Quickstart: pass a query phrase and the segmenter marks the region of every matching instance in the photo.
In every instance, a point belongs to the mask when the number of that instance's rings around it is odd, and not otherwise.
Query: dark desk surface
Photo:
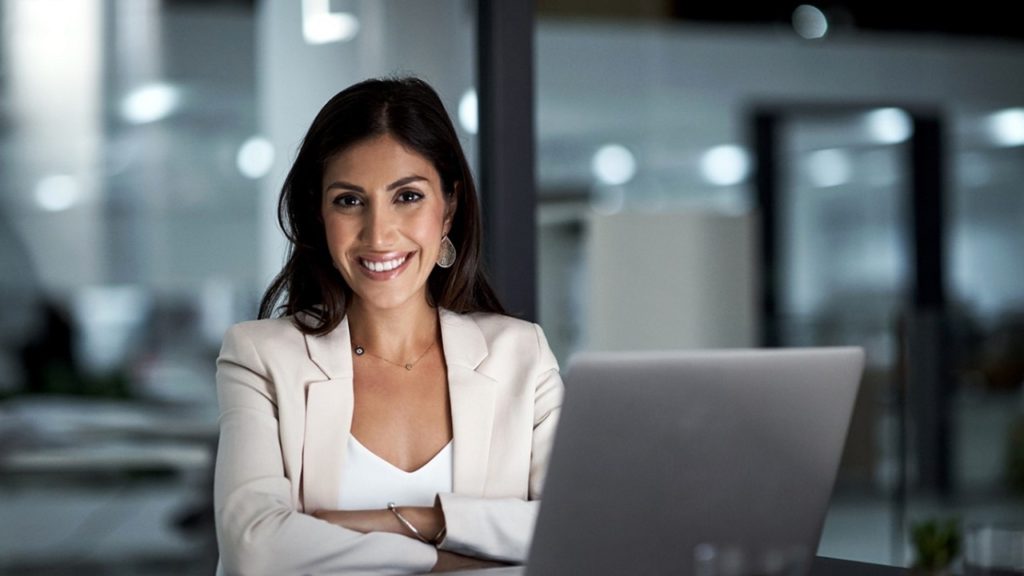
[[[809,576],[900,576],[909,574],[908,570],[904,568],[829,558],[817,557],[813,565]],[[461,576],[524,576],[526,568],[519,566],[514,567],[507,567],[457,572]]]
[[[904,568],[845,560],[821,557],[817,557],[812,567],[811,576],[896,576],[909,574],[908,570]]]

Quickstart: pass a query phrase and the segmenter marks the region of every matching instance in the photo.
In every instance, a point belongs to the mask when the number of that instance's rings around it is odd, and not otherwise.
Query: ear
[[[445,213],[443,225],[444,236],[448,234],[452,225],[457,208],[457,201],[459,189],[461,182],[456,182],[454,185],[454,189],[452,194],[448,196],[446,203]]]

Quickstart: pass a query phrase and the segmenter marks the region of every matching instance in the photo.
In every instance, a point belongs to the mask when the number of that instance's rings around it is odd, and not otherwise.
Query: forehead
[[[436,182],[439,176],[432,162],[422,155],[402,143],[390,135],[386,134],[358,142],[341,151],[329,159],[324,165],[324,180],[328,181],[344,177],[345,180],[358,179],[374,180],[381,179],[389,181],[412,175],[422,176]]]

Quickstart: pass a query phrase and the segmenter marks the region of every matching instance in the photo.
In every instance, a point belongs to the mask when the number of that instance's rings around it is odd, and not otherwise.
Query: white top
[[[339,495],[339,510],[385,509],[390,501],[400,506],[433,506],[437,493],[451,493],[453,484],[452,440],[427,463],[413,472],[406,472],[380,457],[365,447],[351,433],[348,437],[346,462],[340,476]]]

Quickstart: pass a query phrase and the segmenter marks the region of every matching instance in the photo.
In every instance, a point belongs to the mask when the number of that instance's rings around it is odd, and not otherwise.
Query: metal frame
[[[537,312],[536,208],[534,113],[534,5],[530,0],[477,0],[478,93],[479,113],[480,186],[485,240],[485,261],[493,284],[510,314],[535,321]]]
[[[953,425],[950,416],[953,384],[950,367],[945,278],[945,206],[944,141],[941,118],[935,110],[910,110],[914,131],[909,145],[910,185],[906,192],[907,212],[907,246],[912,257],[905,312],[897,328],[903,347],[901,354],[903,364],[897,368],[902,382],[896,395],[901,420],[898,450],[902,464],[896,489],[892,495],[895,528],[892,548],[895,561],[902,560],[908,488],[907,469],[910,434],[913,428],[914,450],[917,457],[917,489],[944,496],[952,493]],[[755,189],[761,217],[761,279],[762,346],[778,346],[782,344],[779,316],[779,300],[783,279],[779,277],[780,258],[777,234],[786,224],[781,213],[784,191],[779,188],[779,152],[782,127],[786,120],[796,115],[809,116],[874,108],[875,103],[841,105],[795,104],[758,107],[750,117],[751,137],[756,157]]]

